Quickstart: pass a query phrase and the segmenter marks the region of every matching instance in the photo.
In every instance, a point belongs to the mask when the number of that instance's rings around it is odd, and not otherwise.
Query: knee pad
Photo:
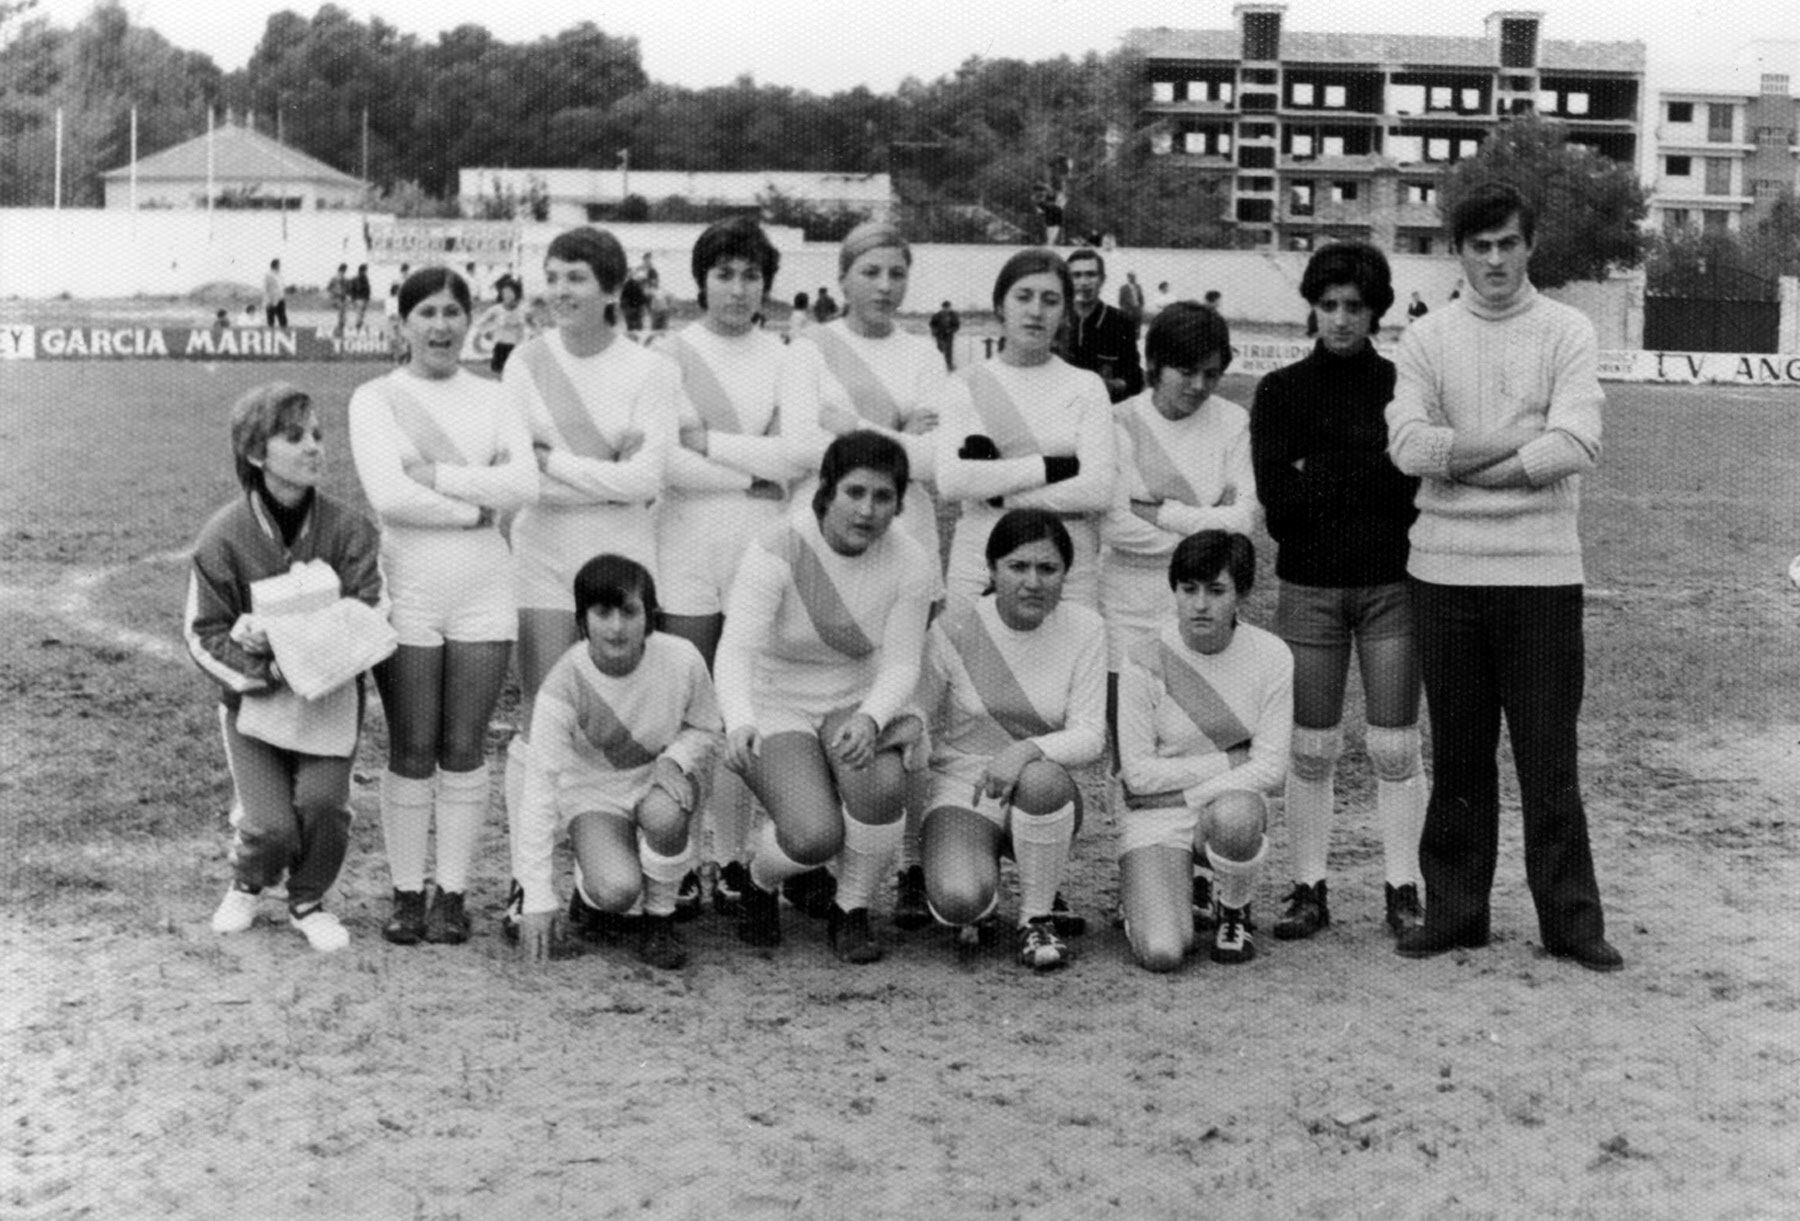
[[[1396,782],[1408,780],[1420,774],[1422,768],[1420,731],[1416,725],[1396,728],[1367,727],[1365,743],[1372,769],[1379,780]]]
[[[1329,779],[1343,750],[1344,742],[1341,723],[1326,729],[1317,729],[1295,726],[1292,731],[1290,750],[1290,769],[1297,779],[1316,782]]]

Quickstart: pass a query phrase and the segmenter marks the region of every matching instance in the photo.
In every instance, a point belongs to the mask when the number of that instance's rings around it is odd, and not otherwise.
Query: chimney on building
[[[1232,9],[1241,34],[1241,59],[1245,62],[1278,62],[1281,57],[1281,38],[1283,19],[1287,6],[1283,3],[1239,3]]]

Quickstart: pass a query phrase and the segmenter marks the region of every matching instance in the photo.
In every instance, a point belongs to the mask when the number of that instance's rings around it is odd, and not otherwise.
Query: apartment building
[[[1800,97],[1794,96],[1793,64],[1800,60],[1800,43],[1752,44],[1745,64],[1689,74],[1698,80],[1657,90],[1654,163],[1645,175],[1650,189],[1651,222],[1660,230],[1695,228],[1711,231],[1741,231],[1755,225],[1778,198],[1800,188]]]
[[[1487,131],[1501,118],[1533,112],[1568,123],[1569,137],[1627,165],[1637,162],[1645,54],[1642,42],[1571,42],[1543,39],[1541,11],[1499,11],[1487,16],[1481,36],[1327,33],[1285,29],[1285,3],[1240,3],[1233,8],[1234,29],[1137,29],[1126,34],[1125,45],[1146,61],[1153,151],[1218,179],[1230,198],[1228,214],[1244,247],[1307,250],[1327,240],[1356,237],[1402,253],[1435,253],[1447,247],[1436,202],[1444,169],[1476,153]]]

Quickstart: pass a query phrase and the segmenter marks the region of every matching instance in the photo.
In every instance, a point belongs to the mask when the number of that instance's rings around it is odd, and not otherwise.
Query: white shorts
[[[1166,563],[1156,567],[1134,565],[1120,561],[1109,554],[1104,558],[1100,588],[1101,610],[1106,623],[1109,671],[1118,673],[1132,645],[1144,640],[1154,640],[1162,628],[1174,619],[1173,595],[1168,583]]]
[[[640,563],[655,576],[657,571],[654,522],[651,509],[635,504],[563,507],[534,505],[521,512],[513,524],[512,539],[516,562],[516,594],[518,607],[574,613],[573,584],[575,575],[587,561],[603,553],[621,554]]]
[[[1177,805],[1138,809],[1127,808],[1121,813],[1118,852],[1121,857],[1136,849],[1155,846],[1168,847],[1191,852],[1199,850],[1200,846],[1196,841],[1206,810]],[[1269,798],[1265,794],[1251,790],[1239,790],[1245,794],[1253,796],[1263,803],[1267,819]]]
[[[734,576],[753,539],[768,525],[787,514],[788,502],[750,498],[740,493],[689,495],[675,492],[664,501],[657,525],[658,561],[657,568],[658,600],[664,612],[684,616],[722,616]]]
[[[585,814],[595,814],[622,819],[635,825],[638,806],[651,787],[647,780],[626,788],[616,785],[606,787],[579,784],[567,785],[560,789],[557,798],[557,836],[559,841],[567,836],[574,819]]]
[[[934,768],[929,775],[929,798],[926,804],[927,815],[941,808],[951,808],[970,811],[987,820],[1003,832],[1010,829],[1011,807],[976,791],[982,769],[977,769],[974,775],[955,774]]]
[[[900,710],[879,735],[875,744],[877,750],[900,746],[907,771],[918,771],[925,767],[929,753],[928,738],[924,731],[925,719],[919,708],[910,706]],[[818,738],[827,719],[834,715],[854,711],[855,704],[820,713],[802,707],[764,704],[756,708],[756,727],[765,738],[782,733],[800,733]]]
[[[402,646],[438,647],[449,641],[463,643],[512,642],[517,636],[517,611],[513,596],[513,561],[505,540],[494,530],[388,532],[383,541],[382,564],[391,603],[390,619]]]

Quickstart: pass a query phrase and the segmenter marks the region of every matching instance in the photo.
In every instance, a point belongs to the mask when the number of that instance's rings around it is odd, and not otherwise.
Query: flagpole
[[[62,199],[64,121],[64,110],[58,106],[55,117],[53,210],[60,210]]]
[[[134,104],[130,113],[130,177],[129,195],[130,209],[134,214],[138,207],[138,108]]]

